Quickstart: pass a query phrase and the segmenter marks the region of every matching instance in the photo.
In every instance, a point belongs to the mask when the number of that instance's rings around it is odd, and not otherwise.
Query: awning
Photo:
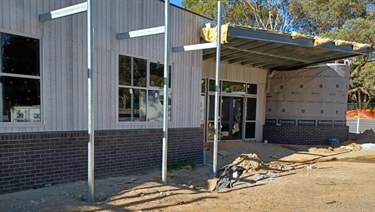
[[[251,66],[274,70],[292,70],[316,64],[368,54],[370,45],[368,44],[362,44],[337,40],[331,40],[318,37],[312,37],[303,35],[296,33],[289,34],[238,26],[228,26],[227,42],[221,45],[221,63],[237,64],[245,66]],[[216,56],[216,49],[207,49],[203,51],[203,59],[215,61]]]

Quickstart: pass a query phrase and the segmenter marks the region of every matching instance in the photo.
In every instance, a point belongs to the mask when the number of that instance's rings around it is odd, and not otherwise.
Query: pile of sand
[[[362,146],[353,141],[346,141],[348,142],[344,142],[342,147],[339,148],[342,149],[351,150],[358,151],[362,149]]]
[[[249,153],[247,154],[242,154],[235,159],[234,160],[231,164],[236,165],[238,165],[242,167],[246,170],[245,172],[257,171],[265,167],[264,163],[261,161],[255,153]]]
[[[313,153],[331,153],[333,152],[333,148],[331,147],[324,148],[310,147],[308,150],[308,152]]]
[[[314,147],[310,147],[308,150],[308,152],[313,153],[330,153],[339,152],[354,151],[358,151],[362,149],[361,145],[356,143],[357,142],[352,141],[349,141],[345,142],[339,147],[334,148],[330,147],[322,148]]]

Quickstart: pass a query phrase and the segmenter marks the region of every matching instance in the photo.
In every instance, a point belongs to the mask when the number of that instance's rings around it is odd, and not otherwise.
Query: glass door
[[[241,97],[222,97],[222,101],[221,122],[221,139],[226,140],[233,140],[242,139],[243,106],[243,98]]]

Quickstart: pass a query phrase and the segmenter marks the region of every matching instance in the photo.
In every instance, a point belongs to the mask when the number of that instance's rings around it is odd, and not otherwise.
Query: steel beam
[[[87,10],[87,2],[79,4],[59,9],[43,14],[39,15],[39,21],[42,22],[43,22],[55,19],[60,18],[71,15],[79,13],[86,12]]]
[[[138,30],[122,33],[118,33],[116,36],[117,39],[119,40],[133,38],[139,37],[152,35],[164,33],[165,31],[165,26],[161,26],[157,27]]]
[[[188,45],[183,46],[175,47],[172,48],[173,53],[174,52],[182,52],[191,51],[207,49],[215,48],[217,47],[217,43],[206,43],[202,44]]]

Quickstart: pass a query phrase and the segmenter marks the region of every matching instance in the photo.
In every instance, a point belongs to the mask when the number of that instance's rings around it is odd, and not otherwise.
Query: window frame
[[[146,100],[147,98],[146,108],[148,103],[149,91],[160,92],[164,92],[163,87],[153,86],[150,85],[151,67],[151,63],[159,63],[163,65],[162,61],[157,61],[157,60],[130,54],[118,52],[116,60],[117,60],[117,70],[116,74],[117,78],[116,83],[116,91],[117,95],[116,102],[116,120],[117,124],[122,125],[128,125],[130,124],[135,125],[159,125],[163,123],[163,121],[151,121],[147,120],[147,110],[146,113],[146,120],[144,121],[138,120],[120,121],[119,104],[120,92],[120,88],[133,89],[146,90]],[[144,87],[137,86],[131,85],[120,85],[120,79],[119,81],[120,75],[120,56],[130,57],[134,62],[134,58],[146,60],[146,86]],[[169,81],[170,85],[167,92],[171,94],[171,101],[169,121],[173,123],[173,85],[172,81],[173,75],[173,65],[171,62],[169,65],[170,76]]]
[[[223,79],[219,79],[219,102],[220,100],[219,109],[219,116],[223,115],[222,114],[222,97],[238,97],[245,98],[243,104],[245,105],[243,109],[243,138],[245,140],[251,140],[255,138],[248,138],[246,134],[246,125],[250,123],[255,123],[255,135],[258,127],[258,109],[259,93],[258,95],[259,88],[259,84],[251,81],[246,81]],[[214,86],[215,80],[214,78],[201,78],[207,80],[206,85],[207,94],[206,101],[207,99],[206,108],[206,124],[204,131],[208,134],[209,129],[208,128],[209,126],[214,124],[214,118],[210,119],[210,115],[214,116],[214,111],[209,110],[214,108],[214,101],[211,102],[211,98],[214,98],[215,94]],[[245,92],[241,93],[232,93],[224,92],[221,90],[223,87],[223,82],[236,83],[241,83],[245,84]],[[255,115],[255,119],[248,120],[246,115],[248,106],[247,101],[248,98],[256,99],[255,105],[256,111]],[[249,85],[256,85],[256,93],[250,94],[247,90]],[[211,141],[214,139],[206,135],[205,139]],[[219,126],[221,126],[221,117],[219,120]],[[218,131],[221,132],[221,127]],[[211,87],[209,86],[211,81]],[[213,103],[213,105],[210,104]]]
[[[17,36],[27,37],[28,38],[37,39],[39,42],[38,47],[39,55],[39,76],[31,75],[20,74],[16,74],[4,73],[0,72],[0,76],[10,77],[14,77],[22,79],[35,79],[39,80],[40,103],[40,122],[14,122],[10,121],[8,122],[4,122],[0,121],[0,126],[5,127],[24,127],[22,126],[29,127],[27,126],[37,127],[44,126],[45,122],[45,118],[44,95],[44,83],[43,76],[44,70],[43,55],[43,38],[39,36],[32,35],[30,34],[1,29],[0,34],[9,34]],[[0,59],[0,67],[2,67],[2,63],[1,58]],[[0,46],[2,41],[0,39]],[[0,51],[0,57],[2,55]],[[0,116],[1,114],[2,116],[2,110],[1,112]]]

